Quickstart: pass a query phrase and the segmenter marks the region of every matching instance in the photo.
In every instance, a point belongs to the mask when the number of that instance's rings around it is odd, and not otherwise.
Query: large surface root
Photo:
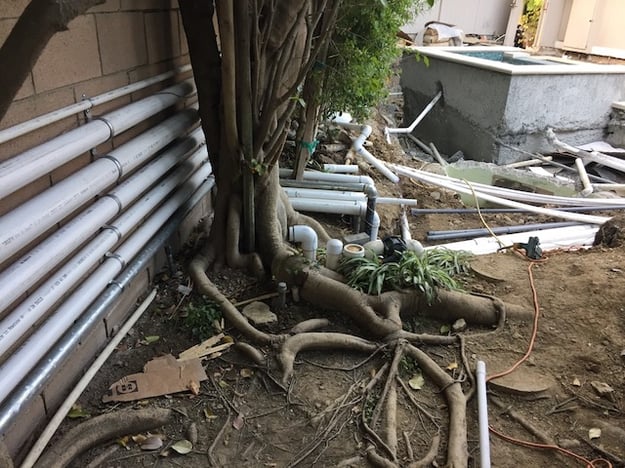
[[[172,416],[173,412],[169,409],[151,408],[140,410],[123,410],[97,416],[71,429],[66,435],[47,450],[35,465],[35,468],[62,468],[68,465],[79,454],[101,443],[129,434],[135,434],[154,429],[166,424]]]

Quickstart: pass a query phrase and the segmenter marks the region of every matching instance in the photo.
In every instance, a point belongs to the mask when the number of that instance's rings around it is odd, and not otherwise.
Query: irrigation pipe
[[[149,295],[131,316],[124,324],[96,359],[61,405],[40,436],[29,452],[22,464],[20,468],[31,468],[39,458],[52,437],[73,405],[117,346],[150,305],[156,296],[157,291],[154,288]]]
[[[405,176],[441,187],[450,189],[454,191],[468,195],[474,195],[480,199],[501,205],[516,208],[522,208],[532,212],[569,220],[592,224],[602,224],[610,219],[609,217],[604,217],[557,211],[557,210],[539,207],[517,202],[481,192],[477,188],[474,192],[469,188],[461,186],[458,182],[454,183],[449,181],[440,179],[421,172],[411,170],[404,167],[394,165],[394,169],[400,174]],[[558,197],[562,199],[567,197]]]
[[[498,227],[469,229],[442,231],[428,231],[426,239],[430,241],[447,240],[463,238],[471,238],[488,235],[489,233],[500,234],[509,234],[530,231],[537,231],[561,227],[566,227],[578,225],[583,225],[578,222],[572,221],[564,221],[566,222],[537,223],[509,226]]]
[[[411,214],[415,216],[430,214],[478,214],[478,210],[475,208],[411,208]],[[566,207],[552,208],[559,211],[586,212],[598,211],[619,210],[625,209],[625,205],[619,205],[611,206],[586,206]],[[484,214],[501,213],[528,213],[529,211],[525,209],[513,208],[480,208],[479,212]]]

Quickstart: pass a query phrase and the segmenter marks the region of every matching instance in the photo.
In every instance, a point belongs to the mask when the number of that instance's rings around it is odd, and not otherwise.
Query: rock
[[[242,314],[250,320],[254,325],[258,325],[263,324],[272,323],[277,321],[277,316],[270,309],[268,305],[262,302],[256,301],[249,304],[242,309]]]
[[[603,382],[595,381],[591,381],[590,383],[592,387],[599,396],[606,398],[611,401],[613,395],[614,389],[608,384]]]
[[[461,318],[461,319],[456,320],[452,325],[452,331],[456,333],[466,330],[467,326],[467,324],[465,320]]]
[[[528,396],[538,396],[546,393],[551,389],[556,386],[556,381],[551,375],[545,374],[533,368],[523,367],[519,367],[515,372],[490,381],[489,385],[498,390],[509,393]],[[496,373],[501,369],[494,368],[489,372]]]
[[[437,191],[434,191],[430,193],[430,197],[434,199],[435,200],[440,200],[441,198],[441,193]]]

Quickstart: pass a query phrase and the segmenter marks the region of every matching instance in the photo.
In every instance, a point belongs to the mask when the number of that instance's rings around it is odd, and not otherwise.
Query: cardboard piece
[[[102,397],[102,402],[119,401],[132,401],[157,396],[191,390],[196,387],[202,381],[208,378],[199,359],[189,359],[182,361],[178,361],[170,354],[150,360],[144,367],[143,373],[132,374],[124,377],[111,385],[107,394]]]

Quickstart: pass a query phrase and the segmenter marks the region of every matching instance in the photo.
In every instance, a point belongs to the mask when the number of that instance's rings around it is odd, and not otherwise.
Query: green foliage
[[[415,289],[424,294],[428,303],[432,303],[436,297],[436,288],[455,290],[461,289],[453,276],[467,273],[467,263],[471,254],[443,249],[433,249],[419,256],[414,251],[404,251],[398,262],[389,262],[383,263],[379,258],[354,258],[343,261],[339,267],[339,272],[347,277],[347,284],[352,287],[368,294],[380,294],[385,291],[394,290]]]
[[[322,106],[321,113],[326,116],[335,111],[348,111],[358,120],[364,119],[372,106],[376,105],[386,94],[386,83],[392,72],[392,65],[400,55],[396,34],[423,6],[423,0],[390,0],[375,2],[364,0],[344,0],[329,48],[325,66],[317,72],[324,73],[323,88],[321,99]]]
[[[544,0],[525,0],[524,11],[520,21],[521,25],[523,26],[526,44],[531,47],[534,43],[536,35],[541,12],[543,7]]]
[[[193,336],[202,341],[207,339],[214,335],[217,331],[215,324],[220,322],[222,315],[221,309],[218,304],[212,301],[203,298],[189,304],[185,310],[183,326],[189,330]]]

